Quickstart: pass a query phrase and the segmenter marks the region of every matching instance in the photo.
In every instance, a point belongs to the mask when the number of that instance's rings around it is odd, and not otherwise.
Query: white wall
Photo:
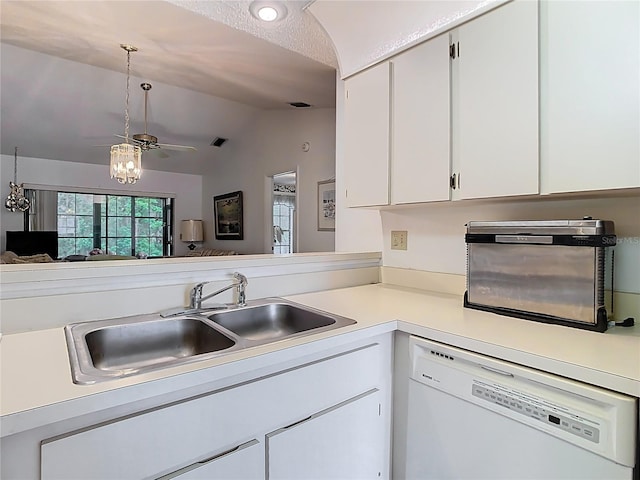
[[[297,171],[298,252],[321,252],[334,250],[334,232],[317,231],[317,182],[335,177],[335,109],[311,109],[264,111],[256,115],[255,120],[243,134],[242,141],[231,139],[221,147],[223,158],[214,162],[209,172],[203,176],[203,218],[205,222],[205,245],[210,247],[232,250],[245,254],[254,253],[272,253],[265,250],[270,234],[266,222],[267,210],[265,196],[268,177],[278,173]],[[216,240],[213,231],[213,196],[242,190],[244,207],[244,240]],[[309,142],[310,148],[307,153],[301,149],[304,142]]]
[[[466,271],[466,245],[464,241],[465,225],[470,220],[530,220],[553,219],[579,219],[585,216],[591,216],[595,219],[614,220],[618,243],[615,249],[615,289],[620,292],[640,293],[640,196],[630,197],[587,199],[551,199],[543,197],[535,200],[513,200],[476,203],[457,202],[441,203],[381,211],[384,242],[383,261],[384,266],[464,275]],[[392,230],[408,230],[408,249],[404,251],[390,250],[390,234]]]
[[[18,182],[61,187],[77,187],[106,189],[126,192],[150,193],[174,193],[176,198],[175,225],[179,226],[181,219],[202,218],[202,177],[198,175],[169,173],[144,169],[142,178],[135,185],[122,185],[109,177],[108,158],[105,158],[105,165],[97,165],[36,158],[22,157],[18,156]],[[4,251],[6,230],[23,230],[23,212],[11,212],[2,207],[0,215],[1,232],[0,251]],[[1,155],[0,186],[0,193],[4,201],[9,193],[9,182],[14,180],[14,156]],[[177,255],[184,255],[188,250],[185,243],[175,239],[175,251]]]

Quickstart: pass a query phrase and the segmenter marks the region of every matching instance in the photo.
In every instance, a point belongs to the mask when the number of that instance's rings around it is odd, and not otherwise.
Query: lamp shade
[[[181,228],[180,239],[184,242],[199,242],[203,241],[203,220],[196,220],[190,219],[188,220],[181,220]]]

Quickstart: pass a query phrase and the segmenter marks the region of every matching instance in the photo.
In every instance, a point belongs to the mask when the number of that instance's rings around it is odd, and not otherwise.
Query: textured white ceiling
[[[307,8],[320,22],[331,38],[337,52],[341,77],[345,78],[379,61],[449,29],[509,0],[316,0]]]
[[[332,67],[337,68],[337,61],[332,43],[324,30],[311,14],[306,13],[307,6],[314,0],[292,0],[280,2],[287,8],[287,15],[283,20],[272,23],[257,22],[252,16],[249,9],[252,0],[221,1],[199,0],[168,0],[169,2],[200,14],[207,18],[220,22],[237,29],[241,30]]]

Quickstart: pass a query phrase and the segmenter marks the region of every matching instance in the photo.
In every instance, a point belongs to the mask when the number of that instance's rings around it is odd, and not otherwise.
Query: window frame
[[[44,190],[56,192],[56,230],[60,232],[58,220],[62,215],[58,213],[57,205],[60,194],[105,196],[104,213],[95,207],[100,204],[94,201],[91,215],[74,213],[67,216],[74,218],[74,226],[77,226],[77,217],[91,217],[93,226],[91,236],[87,237],[77,235],[66,237],[59,236],[59,240],[66,238],[91,238],[93,248],[97,248],[109,250],[109,239],[124,238],[126,237],[109,236],[108,218],[114,219],[128,217],[131,223],[130,227],[131,239],[131,251],[127,254],[134,256],[139,252],[136,246],[136,238],[162,238],[162,256],[149,256],[149,258],[159,258],[174,255],[173,232],[175,205],[175,196],[154,193],[140,192],[126,192],[114,190],[88,189],[83,189],[60,187],[49,187],[38,185],[24,185],[25,191],[40,191]],[[162,202],[162,217],[145,216],[136,218],[136,202],[138,198],[158,200]],[[136,220],[141,218],[151,220],[155,218],[161,218],[162,224],[162,236],[137,235],[137,227]],[[108,197],[122,197],[129,198],[131,203],[131,210],[130,215],[108,215]],[[26,210],[24,214],[24,231],[31,230],[30,210]],[[96,226],[101,228],[104,219],[104,231],[100,228],[96,231]],[[96,214],[99,218],[96,224]],[[63,250],[59,245],[59,250]]]

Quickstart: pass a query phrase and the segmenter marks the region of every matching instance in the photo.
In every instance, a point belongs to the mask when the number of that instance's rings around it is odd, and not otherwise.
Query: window
[[[72,254],[86,255],[95,248],[99,248],[105,253],[120,255],[128,255],[145,254],[151,257],[156,257],[170,255],[169,233],[171,229],[171,219],[172,199],[166,198],[97,194],[57,192],[57,223],[59,256],[63,258]]]

